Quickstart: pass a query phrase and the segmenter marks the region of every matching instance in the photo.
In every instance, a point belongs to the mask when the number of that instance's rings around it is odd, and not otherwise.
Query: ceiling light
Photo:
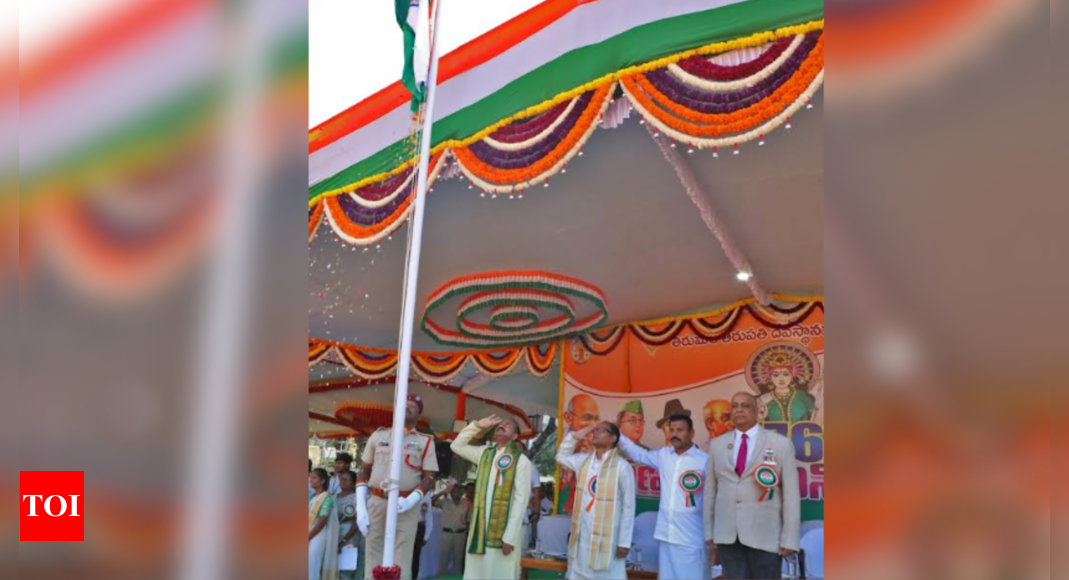
[[[753,276],[750,272],[741,271],[736,274],[736,277],[739,281],[746,282]]]

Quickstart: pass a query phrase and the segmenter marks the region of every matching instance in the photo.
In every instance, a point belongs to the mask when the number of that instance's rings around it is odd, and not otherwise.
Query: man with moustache
[[[705,545],[702,515],[705,469],[708,456],[693,444],[694,432],[693,423],[689,414],[677,413],[665,418],[670,445],[657,450],[645,450],[624,436],[620,440],[620,447],[632,461],[648,465],[658,470],[661,484],[661,494],[655,536],[659,543],[659,579],[668,580],[684,579],[693,580],[708,580],[711,571]]]
[[[422,398],[412,393],[406,402],[406,409],[401,470],[395,550],[395,561],[401,569],[401,580],[412,580],[412,565],[420,512],[417,507],[432,485],[434,474],[439,470],[433,437],[416,431],[415,427],[423,410]],[[357,525],[366,538],[366,551],[365,580],[372,580],[374,568],[381,566],[384,552],[386,515],[388,505],[387,494],[383,485],[388,479],[391,460],[391,429],[383,428],[374,432],[368,440],[362,456],[363,465],[356,486]]]
[[[731,398],[733,431],[724,434],[710,442],[706,474],[707,489],[704,500],[704,529],[708,548],[714,557],[719,554],[725,578],[734,579],[780,578],[782,559],[797,552],[799,548],[800,496],[794,446],[790,439],[758,425],[758,400],[752,393],[740,392]]]

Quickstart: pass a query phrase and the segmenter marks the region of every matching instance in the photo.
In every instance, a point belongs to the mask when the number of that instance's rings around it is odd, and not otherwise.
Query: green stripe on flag
[[[416,111],[420,102],[424,100],[423,88],[416,85],[414,70],[414,57],[415,31],[407,22],[409,10],[412,0],[395,0],[395,16],[398,24],[402,31],[404,47],[404,66],[402,76],[402,83],[412,95],[411,110]]]

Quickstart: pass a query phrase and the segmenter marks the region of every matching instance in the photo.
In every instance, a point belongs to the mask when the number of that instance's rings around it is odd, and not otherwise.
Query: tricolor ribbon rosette
[[[587,486],[587,494],[589,498],[589,501],[585,509],[588,513],[594,506],[596,498],[597,480],[597,475],[589,479]]]
[[[498,469],[497,481],[497,485],[503,485],[504,483],[505,472],[510,468],[511,468],[515,461],[515,457],[510,453],[503,453],[496,461],[496,465]]]
[[[685,503],[686,507],[693,507],[698,505],[697,494],[701,491],[704,481],[701,473],[695,469],[682,473],[679,479],[679,487],[683,490],[685,498]]]
[[[774,466],[769,464],[762,464],[755,469],[754,475],[755,480],[764,490],[758,501],[764,501],[765,499],[772,500],[774,493],[774,488],[778,486],[780,482],[780,477]]]

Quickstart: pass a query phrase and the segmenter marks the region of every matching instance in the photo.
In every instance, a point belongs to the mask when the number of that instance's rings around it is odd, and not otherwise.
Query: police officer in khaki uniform
[[[434,505],[442,510],[442,540],[441,544],[439,576],[459,574],[463,572],[464,557],[468,523],[468,505],[463,496],[463,489],[452,479],[449,484],[441,493],[447,497],[437,497]],[[453,566],[449,567],[450,558],[452,558]]]
[[[394,563],[401,567],[401,580],[412,580],[411,564],[419,518],[419,504],[432,485],[434,475],[438,470],[434,441],[432,436],[415,431],[416,424],[423,411],[423,403],[419,395],[409,395],[406,404],[406,417],[399,485],[400,489]],[[365,580],[372,580],[374,568],[382,565],[384,547],[387,500],[388,495],[384,488],[389,476],[391,454],[390,443],[391,429],[382,427],[369,438],[362,455],[363,464],[357,484],[357,522],[366,538]]]

